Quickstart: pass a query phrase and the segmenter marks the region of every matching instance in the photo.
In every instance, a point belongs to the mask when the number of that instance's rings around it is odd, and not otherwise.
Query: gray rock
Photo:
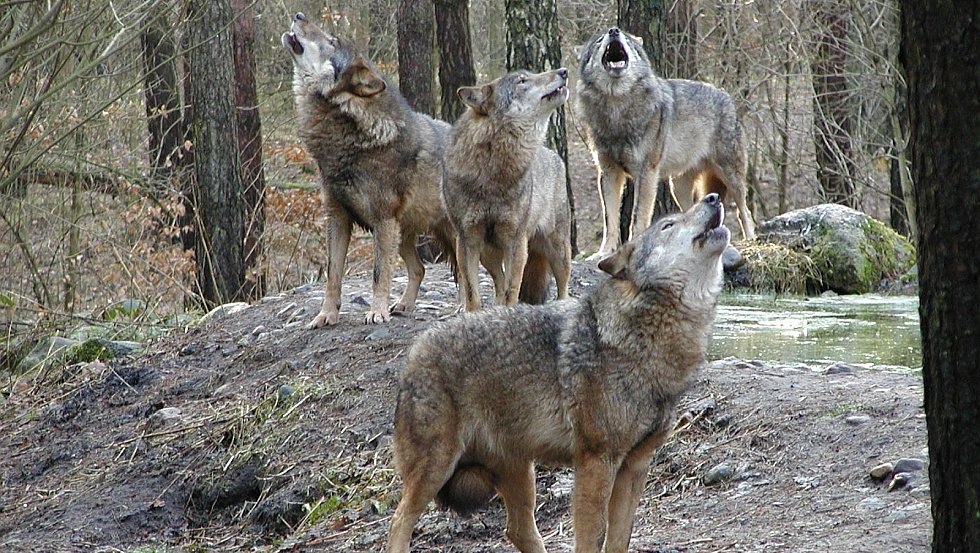
[[[870,477],[875,480],[881,481],[891,475],[894,470],[894,466],[890,463],[884,463],[871,469],[870,473]]]
[[[813,260],[822,288],[842,293],[865,293],[874,291],[881,281],[893,279],[905,273],[914,264],[914,249],[909,241],[885,225],[866,214],[839,204],[820,204],[780,215],[759,225],[758,238],[761,243],[779,243],[804,253]]]
[[[890,492],[910,486],[914,480],[914,476],[910,473],[902,472],[894,474],[891,481],[888,486],[888,491]]]
[[[744,257],[739,250],[729,244],[723,252],[722,257],[723,269],[726,271],[733,271],[744,265],[745,261]]]
[[[151,414],[149,418],[149,424],[152,429],[158,429],[169,426],[173,426],[179,423],[182,419],[182,410],[176,407],[166,407],[158,410]]]
[[[366,340],[378,340],[386,338],[390,335],[390,330],[386,327],[381,327],[374,331],[369,334],[366,338]]]
[[[710,486],[729,480],[733,477],[735,472],[733,468],[726,463],[720,463],[706,472],[703,478],[703,484]]]
[[[198,323],[205,323],[220,318],[235,314],[250,307],[249,303],[243,302],[234,302],[221,305],[216,307],[203,316]]]
[[[25,372],[33,370],[43,370],[63,361],[66,350],[72,346],[79,344],[79,341],[57,336],[49,336],[38,343],[27,356],[22,359],[18,365],[18,372]]]
[[[825,369],[823,374],[827,375],[850,374],[855,374],[855,368],[850,365],[842,363],[834,363]]]
[[[904,458],[896,462],[894,468],[894,473],[909,473],[923,470],[925,466],[925,462],[923,460],[916,458]]]

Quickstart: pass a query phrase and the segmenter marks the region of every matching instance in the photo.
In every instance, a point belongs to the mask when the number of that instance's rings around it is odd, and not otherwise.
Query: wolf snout
[[[304,13],[302,12],[297,12],[294,17],[294,20],[298,22],[302,22],[306,21],[306,17]]]
[[[568,71],[567,68],[562,67],[557,70],[557,74],[563,79],[567,80],[568,75]]]
[[[613,27],[609,29],[608,34],[611,38],[617,38],[620,36],[621,32],[619,28],[617,27]]]
[[[713,206],[719,204],[720,204],[720,195],[717,193],[710,193],[703,197],[702,202],[709,205]]]

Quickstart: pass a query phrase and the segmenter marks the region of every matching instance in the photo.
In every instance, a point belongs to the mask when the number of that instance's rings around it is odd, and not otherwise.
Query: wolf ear
[[[635,247],[633,242],[628,242],[621,246],[611,254],[600,261],[598,265],[599,269],[607,273],[617,279],[626,279],[628,275],[629,262]]]
[[[493,89],[489,84],[484,86],[460,87],[457,91],[458,96],[464,104],[468,106],[481,115],[486,115],[489,113],[490,103],[493,93]]]
[[[362,97],[370,97],[378,94],[384,91],[387,86],[382,76],[368,64],[364,58],[358,56],[351,65],[349,69],[351,72],[351,86],[355,94]]]

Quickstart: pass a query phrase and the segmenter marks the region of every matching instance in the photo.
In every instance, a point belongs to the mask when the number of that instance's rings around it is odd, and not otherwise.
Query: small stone
[[[366,338],[366,340],[377,340],[385,338],[390,335],[390,330],[386,327],[382,327],[370,333]]]
[[[915,458],[904,458],[895,463],[894,472],[899,473],[909,473],[923,470],[925,466],[925,462],[923,460]]]
[[[721,463],[707,471],[703,478],[704,484],[709,486],[723,482],[732,478],[734,474],[734,469],[729,465],[725,463]]]
[[[297,304],[294,302],[288,304],[282,308],[276,313],[276,317],[280,318],[284,318],[288,316],[291,312],[297,308]]]
[[[823,373],[826,375],[851,374],[855,374],[855,368],[851,365],[846,364],[842,363],[834,363],[826,368]]]
[[[256,337],[263,333],[267,331],[266,327],[263,325],[259,325],[253,329],[251,333],[252,336],[256,336]]]
[[[861,501],[857,506],[857,510],[864,512],[878,511],[887,507],[887,502],[877,497],[870,497]]]
[[[875,480],[881,481],[888,477],[894,470],[894,466],[890,463],[884,463],[871,469],[870,473],[870,477]]]
[[[359,296],[355,296],[351,299],[351,303],[364,306],[366,307],[370,307],[370,303],[362,296],[358,295]]]
[[[292,395],[295,391],[295,387],[285,384],[279,387],[279,395],[280,399],[285,399]]]
[[[724,428],[729,427],[733,420],[733,418],[730,414],[724,414],[717,417],[713,421],[715,426],[719,428]]]
[[[872,421],[872,417],[868,415],[853,415],[845,418],[845,422],[850,425],[855,426],[859,426],[867,423]]]
[[[909,486],[913,480],[914,476],[910,473],[903,472],[899,473],[895,473],[891,481],[888,486],[888,490],[889,492]]]
[[[176,424],[181,420],[182,410],[176,407],[166,407],[158,410],[149,416],[149,420],[150,426],[154,428],[159,428]]]

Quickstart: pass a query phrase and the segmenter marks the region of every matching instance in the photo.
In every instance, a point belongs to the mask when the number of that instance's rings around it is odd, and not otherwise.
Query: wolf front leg
[[[476,311],[482,306],[479,291],[479,266],[483,244],[483,226],[478,227],[462,228],[458,232],[456,247],[456,254],[459,271],[459,285],[464,311]]]
[[[346,256],[351,238],[352,222],[347,212],[324,194],[324,202],[327,208],[327,241],[328,245],[327,260],[327,279],[325,287],[325,294],[319,314],[308,324],[308,328],[313,329],[336,324],[339,320],[339,311],[341,303],[341,290],[342,280],[345,270]]]
[[[374,229],[373,297],[370,308],[365,317],[365,324],[378,324],[390,320],[389,304],[395,252],[400,239],[400,228],[396,219],[389,218],[381,221]]]
[[[528,237],[525,229],[516,229],[512,238],[502,239],[506,245],[503,261],[504,277],[507,284],[503,305],[515,305],[518,301],[524,271],[528,257]]]
[[[574,553],[599,553],[604,543],[607,523],[608,507],[617,464],[600,454],[581,454],[575,465],[575,478],[572,501],[574,540]]]
[[[598,169],[598,189],[603,216],[603,235],[598,251],[588,259],[593,260],[601,260],[613,252],[619,245],[621,240],[620,229],[620,209],[622,202],[623,190],[626,180],[626,175],[622,168],[611,162],[599,160]]]
[[[625,458],[617,473],[609,502],[608,521],[603,553],[627,553],[636,511],[646,483],[650,463],[654,453],[666,440],[670,434],[670,430],[663,430],[652,435],[635,447]]]
[[[637,237],[650,226],[658,190],[659,172],[657,167],[644,167],[634,175],[635,198],[631,228],[630,239]]]

